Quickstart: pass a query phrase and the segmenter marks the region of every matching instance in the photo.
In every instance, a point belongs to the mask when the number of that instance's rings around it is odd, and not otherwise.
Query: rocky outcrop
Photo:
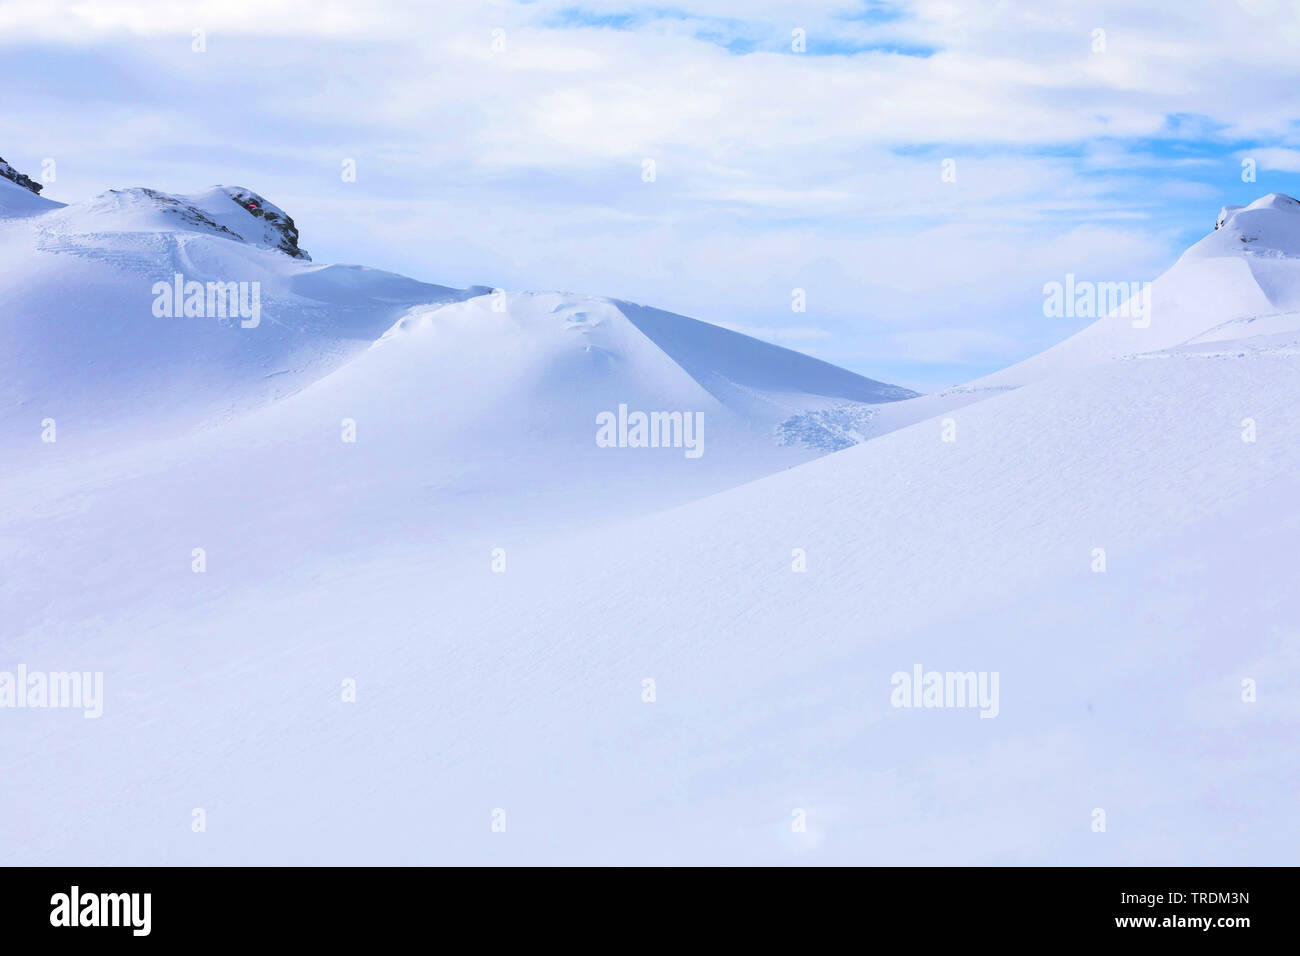
[[[27,176],[19,172],[0,157],[0,176],[36,194],[40,193],[43,187],[41,184],[37,183]]]
[[[298,246],[299,232],[292,218],[281,209],[250,190],[239,187],[219,187],[234,201],[254,217],[262,220],[272,234],[279,238],[275,244],[278,249],[293,257],[310,261],[310,256]]]

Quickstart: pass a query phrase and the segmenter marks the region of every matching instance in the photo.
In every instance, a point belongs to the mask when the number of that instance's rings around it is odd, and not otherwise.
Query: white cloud
[[[1271,147],[1252,150],[1248,150],[1241,153],[1242,158],[1254,158],[1260,166],[1265,169],[1296,173],[1300,171],[1300,150],[1277,147]]]

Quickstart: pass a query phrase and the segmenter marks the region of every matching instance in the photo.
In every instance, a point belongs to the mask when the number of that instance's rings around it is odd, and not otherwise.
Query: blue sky
[[[1198,3],[720,1],[704,3],[398,2],[11,2],[0,0],[0,78],[10,92],[0,124],[0,156],[35,176],[54,160],[48,197],[75,202],[114,186],[145,185],[185,193],[216,183],[248,185],[290,211],[316,261],[361,262],[445,284],[590,292],[628,298],[727,325],[885,380],[928,390],[970,379],[1039,351],[1086,323],[1042,316],[1043,285],[1069,274],[1101,281],[1151,280],[1212,226],[1219,207],[1276,191],[1300,194],[1300,5],[1287,0]],[[807,311],[792,312],[793,289],[805,290]],[[1254,160],[1255,182],[1243,182],[1243,159]],[[355,183],[340,176],[343,161],[355,161]]]

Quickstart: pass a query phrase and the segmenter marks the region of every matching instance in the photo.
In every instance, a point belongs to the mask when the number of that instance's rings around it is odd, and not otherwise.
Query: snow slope
[[[50,211],[61,208],[62,204],[40,197],[39,193],[23,186],[13,178],[23,176],[0,158],[0,219],[16,218]]]
[[[1281,335],[1274,344],[1300,342],[1300,208],[1300,201],[1278,194],[1270,194],[1244,207],[1225,207],[1213,232],[1187,250],[1174,266],[1151,283],[1144,306],[1150,314],[1135,316],[1133,308],[1124,306],[1044,353],[979,380],[977,386],[1014,386],[1115,357],[1167,349],[1197,340],[1253,339],[1258,335]]]
[[[1150,349],[1102,347],[1109,325],[1006,381],[880,405],[889,389],[684,318],[608,300],[557,294],[474,295],[410,305],[377,337],[329,368],[310,366],[301,388],[209,427],[152,434],[151,387],[169,380],[167,364],[217,339],[175,340],[147,374],[118,373],[135,391],[104,427],[133,439],[94,449],[82,434],[33,451],[34,427],[3,436],[11,456],[0,499],[0,666],[103,671],[105,713],[3,709],[0,795],[0,860],[47,863],[1291,863],[1300,847],[1295,807],[1300,601],[1294,586],[1300,480],[1299,355],[1288,345],[1286,248],[1222,239],[1194,247],[1163,279]],[[692,462],[678,449],[596,448],[593,414],[614,404],[705,412],[705,455]],[[999,674],[998,712],[891,707],[892,675],[915,667]],[[231,250],[374,310],[397,277],[318,272],[283,253],[187,234],[179,245]],[[874,439],[784,470],[825,447],[874,435]],[[1263,295],[1274,324],[1244,321]],[[93,255],[100,276],[130,267]],[[356,424],[356,442],[339,440],[344,418]]]

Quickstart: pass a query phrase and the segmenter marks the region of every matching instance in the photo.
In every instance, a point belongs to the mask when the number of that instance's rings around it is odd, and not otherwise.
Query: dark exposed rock
[[[35,194],[39,194],[44,187],[26,175],[19,172],[0,157],[0,176],[9,180]]]
[[[255,217],[263,220],[279,237],[278,248],[290,256],[310,261],[310,256],[298,246],[299,232],[292,218],[281,209],[250,190],[237,187],[222,187],[230,198]]]

